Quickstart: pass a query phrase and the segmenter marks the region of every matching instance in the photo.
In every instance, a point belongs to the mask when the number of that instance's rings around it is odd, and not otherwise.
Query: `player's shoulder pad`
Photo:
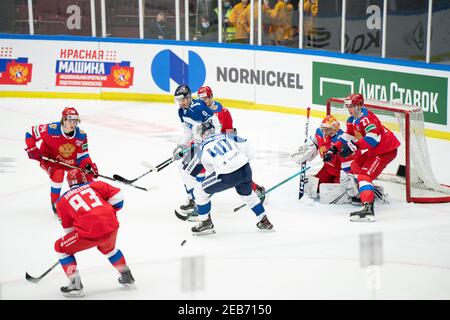
[[[47,124],[47,131],[49,135],[61,135],[61,124],[58,122],[55,122]]]
[[[315,134],[320,137],[323,138],[323,133],[321,129],[319,128],[317,128]]]
[[[216,113],[218,113],[222,111],[223,110],[227,110],[225,109],[224,109],[221,103],[217,101],[214,101],[210,108],[212,110]]]
[[[347,120],[346,122],[348,125],[348,123],[352,124],[354,120],[354,116],[350,116]]]
[[[80,139],[83,140],[87,138],[87,134],[81,129],[78,127],[76,127],[76,133],[75,137],[76,139]]]

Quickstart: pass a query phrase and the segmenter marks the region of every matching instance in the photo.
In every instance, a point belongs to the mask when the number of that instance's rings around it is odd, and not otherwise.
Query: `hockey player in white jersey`
[[[215,233],[214,226],[210,215],[211,207],[210,196],[215,193],[221,192],[234,187],[242,199],[255,214],[258,219],[257,227],[262,230],[271,230],[273,226],[266,215],[264,207],[257,195],[252,190],[252,171],[249,162],[249,154],[246,140],[235,135],[215,134],[216,130],[213,121],[209,120],[203,123],[201,132],[204,140],[201,145],[201,151],[200,158],[206,170],[205,180],[196,184],[194,190],[194,195],[198,210],[200,223],[191,229],[194,235],[201,235]]]
[[[178,114],[183,130],[183,134],[177,146],[172,153],[175,160],[183,158],[179,169],[188,197],[187,203],[179,208],[181,215],[192,216],[197,210],[192,192],[197,181],[196,176],[202,171],[203,167],[198,156],[199,152],[198,147],[202,141],[201,132],[202,123],[207,120],[210,119],[216,129],[215,132],[220,134],[221,126],[219,121],[213,110],[211,110],[203,100],[192,99],[190,88],[186,85],[179,85],[175,91],[174,95],[176,103],[179,105]],[[180,214],[175,210],[175,214]]]

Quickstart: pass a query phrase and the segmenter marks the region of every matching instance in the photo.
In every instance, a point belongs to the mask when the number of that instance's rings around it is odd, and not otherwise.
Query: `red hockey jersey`
[[[89,156],[87,138],[87,134],[76,126],[73,136],[66,136],[63,131],[59,122],[55,122],[53,123],[33,126],[30,131],[26,133],[25,141],[27,146],[31,147],[35,146],[37,142],[42,141],[40,148],[42,155],[74,166],[83,167],[88,163],[93,163]]]
[[[123,207],[123,195],[120,189],[101,181],[93,182],[73,187],[65,193],[57,200],[56,205],[57,213],[61,220],[62,225],[64,229],[73,228],[77,231],[80,236],[91,239],[97,238],[107,234],[115,230],[120,226],[115,213]]]
[[[226,133],[227,130],[232,129],[233,129],[233,122],[232,117],[230,113],[226,108],[222,106],[222,104],[216,101],[214,101],[212,105],[210,107],[214,112],[218,118],[220,123],[221,123],[221,133]]]
[[[375,114],[365,108],[361,108],[361,116],[356,118],[352,116],[348,118],[346,125],[346,132],[342,137],[345,142],[351,140],[361,150],[367,150],[368,156],[373,156],[386,153],[398,148],[400,146],[400,142],[394,134],[390,130],[383,126],[381,122]],[[340,150],[342,142],[336,145]]]

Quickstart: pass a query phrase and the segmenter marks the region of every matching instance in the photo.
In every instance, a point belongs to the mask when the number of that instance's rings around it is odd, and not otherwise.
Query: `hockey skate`
[[[83,286],[81,282],[81,278],[78,272],[74,273],[69,280],[70,281],[68,285],[66,286],[61,287],[60,290],[63,296],[70,297],[83,297],[85,294],[83,290]]]
[[[123,285],[130,285],[134,283],[135,281],[135,280],[132,275],[130,270],[127,266],[124,271],[120,273],[122,275],[118,278],[118,282]]]
[[[262,204],[266,204],[267,201],[265,201],[266,199],[266,195],[264,194],[266,190],[265,189],[263,186],[257,185],[255,192],[260,199]]]
[[[204,220],[206,221],[202,221],[196,226],[191,228],[192,234],[195,235],[202,235],[213,234],[215,233],[214,226],[212,222],[211,218],[208,214],[208,219]]]
[[[188,199],[187,203],[184,205],[180,206],[179,210],[175,210],[175,216],[181,220],[186,221],[186,220],[191,221],[198,222],[198,210],[194,200],[192,199]]]
[[[365,202],[362,210],[350,213],[350,221],[357,222],[373,222],[375,221],[374,210],[374,203],[372,202]]]
[[[352,205],[359,206],[363,205],[362,204],[362,203],[361,199],[359,195],[356,196],[351,198],[351,201]]]
[[[267,215],[266,215],[257,223],[257,227],[261,230],[272,230],[273,228],[273,226],[267,217]]]

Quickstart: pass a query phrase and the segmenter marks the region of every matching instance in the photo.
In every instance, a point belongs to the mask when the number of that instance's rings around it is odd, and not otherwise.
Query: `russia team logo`
[[[206,76],[206,70],[204,62],[198,54],[192,51],[188,50],[188,63],[185,62],[172,51],[168,49],[160,52],[153,59],[151,66],[151,71],[152,77],[157,86],[164,91],[169,92],[171,91],[170,86],[170,80],[173,80],[177,85],[185,84],[189,86],[193,91],[197,91],[204,83]]]
[[[15,59],[11,58],[12,54],[12,48],[8,48],[2,47],[0,51],[0,85],[25,85],[31,82],[32,72],[32,64],[28,62],[28,58],[23,57],[19,57]]]
[[[100,87],[119,88],[129,88],[133,83],[134,67],[131,66],[129,61],[118,61],[116,58],[116,50],[72,49],[61,49],[59,55],[60,59],[56,61],[56,86]]]

